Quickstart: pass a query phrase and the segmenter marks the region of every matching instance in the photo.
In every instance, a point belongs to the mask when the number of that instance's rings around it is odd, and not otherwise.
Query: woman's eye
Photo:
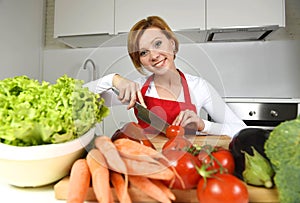
[[[162,42],[163,41],[159,40],[157,41],[156,41],[154,45],[156,47],[154,48],[159,48],[161,46]]]
[[[141,51],[140,51],[139,55],[140,53],[140,56],[144,56],[147,55],[148,52],[145,50]]]

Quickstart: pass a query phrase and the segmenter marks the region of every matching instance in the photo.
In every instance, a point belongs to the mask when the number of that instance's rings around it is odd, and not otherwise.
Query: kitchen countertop
[[[29,203],[59,203],[64,202],[66,201],[56,200],[55,198],[55,194],[53,188],[54,184],[52,184],[45,186],[33,188],[23,188],[12,186],[4,182],[0,182],[1,203],[18,203],[22,202]]]

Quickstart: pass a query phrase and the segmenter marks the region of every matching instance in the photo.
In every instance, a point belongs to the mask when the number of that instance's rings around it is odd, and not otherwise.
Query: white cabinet
[[[87,35],[100,34],[114,34],[114,0],[55,0],[55,8],[54,31],[54,37],[65,36]]]
[[[264,26],[269,25],[278,25],[281,27],[285,27],[285,4],[284,0],[225,0],[207,0],[207,29],[217,28],[234,27]]]
[[[115,23],[116,33],[128,32],[133,25],[139,20],[151,15],[156,15],[161,17],[168,23],[172,30],[177,31],[193,29],[203,30],[205,27],[205,0],[151,0],[153,1],[145,0],[115,0]]]
[[[140,0],[61,0],[55,0],[54,36],[56,38],[62,36],[75,36],[82,35],[105,34],[116,34],[126,32],[128,32],[133,25],[135,23],[139,20],[151,15],[157,15],[162,17],[170,25],[173,30],[178,31],[190,29],[196,29],[200,30],[205,28],[205,0],[156,0],[152,1]]]

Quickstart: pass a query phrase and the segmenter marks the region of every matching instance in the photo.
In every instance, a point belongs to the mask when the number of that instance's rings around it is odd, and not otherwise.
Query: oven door
[[[262,128],[267,130],[271,130],[279,124],[284,121],[291,120],[296,118],[298,113],[298,103],[279,103],[257,102],[227,102],[228,106],[245,122],[247,126],[251,127]]]

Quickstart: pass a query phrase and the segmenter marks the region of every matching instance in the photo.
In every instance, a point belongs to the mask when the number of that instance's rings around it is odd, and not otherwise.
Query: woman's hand
[[[123,77],[117,74],[113,77],[113,86],[119,90],[119,97],[118,95],[119,100],[123,103],[129,103],[127,107],[127,109],[134,107],[135,103],[138,100],[146,109],[146,106],[141,93],[140,88],[138,83],[134,82]]]
[[[182,110],[173,122],[172,125],[181,125],[183,127],[192,126],[196,126],[196,127],[198,131],[202,131],[204,129],[205,125],[203,121],[194,111],[190,110],[184,110],[183,112]]]

